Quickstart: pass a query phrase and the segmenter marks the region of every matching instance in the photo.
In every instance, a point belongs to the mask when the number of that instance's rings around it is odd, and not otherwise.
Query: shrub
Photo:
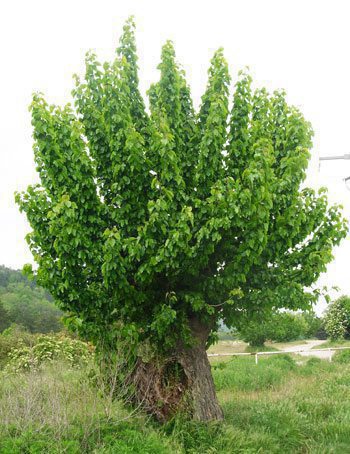
[[[33,346],[22,345],[11,350],[9,354],[10,359],[5,369],[8,372],[16,372],[34,370],[39,369],[42,364],[53,361],[62,360],[67,362],[72,366],[79,366],[87,363],[91,354],[87,344],[79,340],[67,337],[47,336],[39,336],[37,343]]]
[[[37,341],[37,336],[27,332],[21,326],[17,325],[12,325],[0,334],[0,370],[8,362],[9,358],[9,354],[13,349],[20,348],[28,346],[33,346]]]
[[[350,297],[346,296],[342,296],[339,298],[330,305],[325,315],[325,328],[327,333],[331,340],[335,340],[350,337]]]

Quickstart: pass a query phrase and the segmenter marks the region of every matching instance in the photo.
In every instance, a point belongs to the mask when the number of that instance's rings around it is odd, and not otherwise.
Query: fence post
[[[332,352],[331,348],[327,349],[329,350],[329,362],[332,362]]]
[[[256,353],[255,356],[255,363],[257,366],[258,362],[258,353]]]

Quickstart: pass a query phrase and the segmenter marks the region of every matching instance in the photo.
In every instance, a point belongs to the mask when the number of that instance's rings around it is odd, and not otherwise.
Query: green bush
[[[47,336],[43,335],[38,337],[37,343],[32,346],[22,345],[11,350],[9,354],[9,360],[5,368],[6,372],[19,372],[39,369],[44,364],[48,362],[60,360],[66,361],[72,366],[79,366],[87,363],[91,355],[87,344],[79,340],[67,337],[51,336]]]
[[[350,338],[350,297],[346,296],[342,296],[339,298],[330,305],[324,317],[325,329],[328,335],[331,340],[336,340],[346,338]]]
[[[14,349],[25,347],[30,347],[34,345],[37,341],[37,336],[27,332],[20,326],[16,325],[12,325],[12,326],[3,331],[0,335],[0,369],[3,368],[8,361],[10,352]]]
[[[9,313],[2,303],[2,301],[0,301],[0,333],[2,332],[9,327],[11,323]]]

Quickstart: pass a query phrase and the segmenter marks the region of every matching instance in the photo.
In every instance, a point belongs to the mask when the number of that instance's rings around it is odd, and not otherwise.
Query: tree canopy
[[[145,335],[169,346],[178,336],[186,336],[189,313],[209,321],[223,319],[227,326],[232,326],[239,315],[267,307],[306,308],[316,295],[306,290],[315,282],[332,258],[332,248],[345,236],[346,226],[337,206],[328,206],[325,192],[301,187],[310,155],[312,129],[297,108],[288,105],[284,91],[270,93],[263,89],[253,90],[251,75],[241,71],[234,90],[232,108],[229,101],[230,75],[222,48],[215,52],[208,71],[208,81],[198,114],[194,109],[184,72],[176,60],[173,44],[169,41],[162,47],[159,81],[149,88],[149,113],[139,90],[133,19],[126,23],[114,61],[101,65],[92,51],[86,56],[86,73],[83,81],[76,77],[76,86],[73,91],[74,107],[69,104],[62,108],[47,104],[42,94],[35,94],[31,105],[35,158],[41,182],[15,197],[33,228],[27,239],[38,266],[37,279],[54,297],[62,309],[78,316],[88,328],[105,327],[118,320],[134,324]]]
[[[300,339],[315,337],[320,333],[321,329],[322,320],[315,315],[312,311],[308,312],[296,313],[286,312],[275,312],[271,314],[264,314],[249,320],[243,322],[237,333],[240,338],[252,346],[263,346],[266,341],[283,342],[287,342]]]

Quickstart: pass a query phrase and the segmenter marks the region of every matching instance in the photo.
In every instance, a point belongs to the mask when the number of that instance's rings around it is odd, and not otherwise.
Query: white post
[[[256,353],[255,356],[255,363],[257,366],[258,362],[258,353]]]
[[[329,362],[332,362],[332,351],[330,347],[329,350]]]

